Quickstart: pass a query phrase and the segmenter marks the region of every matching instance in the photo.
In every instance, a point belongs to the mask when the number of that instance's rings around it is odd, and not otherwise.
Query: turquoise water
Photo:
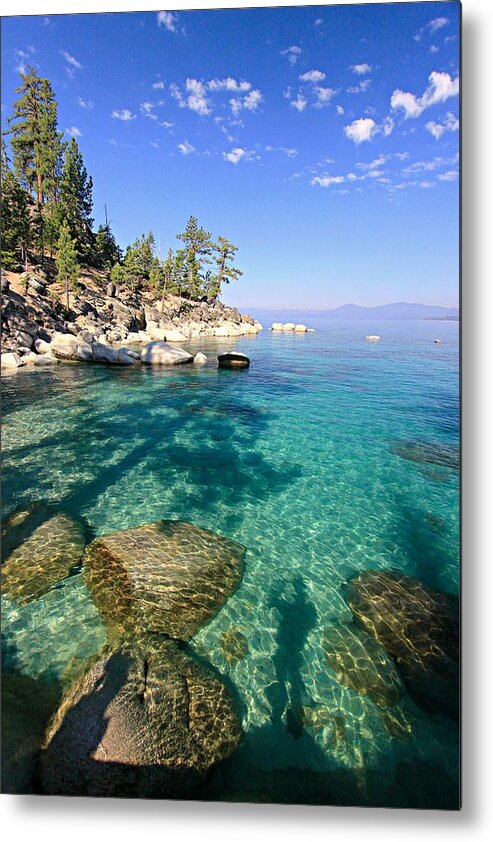
[[[333,623],[350,622],[352,615],[343,598],[343,584],[360,569],[395,567],[437,589],[458,593],[458,473],[450,468],[408,461],[391,452],[395,442],[412,441],[459,445],[458,323],[448,322],[326,322],[314,323],[317,333],[296,335],[264,331],[255,337],[203,340],[183,346],[206,351],[210,362],[202,368],[110,367],[67,365],[6,375],[3,386],[3,515],[40,500],[82,519],[90,537],[164,518],[188,521],[238,541],[247,548],[245,577],[240,587],[215,618],[191,643],[233,684],[246,736],[241,749],[218,769],[203,796],[213,798],[430,806],[435,791],[440,802],[453,807],[458,779],[458,734],[455,722],[423,711],[407,695],[392,709],[406,732],[396,737],[371,698],[343,685],[329,666],[323,648],[324,630]],[[105,631],[78,572],[37,601],[21,607],[3,598],[4,668],[41,680],[62,679],[72,663],[96,652],[105,641]],[[215,353],[235,346],[251,357],[251,368],[240,371],[216,370]],[[248,652],[241,659],[226,658],[223,634],[231,629],[247,638]],[[309,708],[300,733],[290,726],[289,711]],[[382,335],[379,343],[364,342],[367,334]]]

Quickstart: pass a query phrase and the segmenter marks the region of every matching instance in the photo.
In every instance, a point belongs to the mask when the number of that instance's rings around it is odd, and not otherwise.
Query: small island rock
[[[250,364],[250,360],[246,355],[241,352],[233,351],[224,352],[217,355],[219,368],[247,368]]]

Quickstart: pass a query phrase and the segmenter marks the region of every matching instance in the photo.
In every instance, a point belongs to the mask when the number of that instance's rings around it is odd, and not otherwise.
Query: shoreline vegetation
[[[201,336],[233,337],[257,333],[262,325],[250,316],[223,304],[219,298],[223,285],[239,279],[243,272],[234,264],[238,247],[221,235],[216,240],[190,215],[184,231],[176,235],[179,246],[174,250],[169,247],[163,260],[152,231],[138,237],[123,253],[111,229],[105,205],[105,223],[94,230],[92,184],[75,136],[68,143],[58,129],[57,101],[49,79],[41,78],[31,66],[22,75],[1,145],[2,195],[2,325],[3,329],[2,368],[15,369],[29,363],[43,365],[62,359],[131,364],[138,355],[100,349],[115,343],[181,342]],[[56,353],[57,342],[65,351]]]

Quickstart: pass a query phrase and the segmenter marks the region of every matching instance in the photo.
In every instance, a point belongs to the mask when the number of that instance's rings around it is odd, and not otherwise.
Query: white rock
[[[200,352],[199,352],[194,356],[193,362],[197,365],[202,365],[206,363],[208,358],[207,357],[204,353]]]
[[[164,331],[165,335],[163,338],[168,342],[181,342],[186,341],[187,337],[183,333],[176,329],[169,330],[165,329]]]
[[[43,355],[51,355],[51,343],[47,342],[43,339],[37,338],[34,343],[37,353]]]
[[[307,332],[315,332],[315,329],[311,328],[307,328]]]
[[[146,344],[150,342],[151,340],[149,336],[145,331],[139,330],[138,334],[139,336],[139,341]]]
[[[30,364],[34,363],[38,356],[35,352],[31,351],[28,352],[28,353],[23,356],[23,359],[26,364]]]
[[[381,337],[378,335],[369,335],[365,337],[366,340],[371,341],[379,341]]]
[[[264,329],[263,328],[262,324],[257,320],[255,320],[254,323],[255,329],[256,327],[257,332],[259,332]]]
[[[278,322],[274,322],[271,327],[271,330],[276,331],[282,331],[284,330],[284,326],[283,324]]]
[[[1,354],[1,367],[4,368],[17,369],[25,364],[24,360],[15,352],[7,352]]]
[[[295,324],[289,322],[284,324],[283,329],[285,331],[294,331],[295,329]]]
[[[130,349],[120,349],[123,351],[130,357],[135,360],[140,360],[140,353]]]
[[[59,359],[77,359],[78,343],[76,337],[71,334],[63,334],[55,331],[51,344],[51,353]]]
[[[296,324],[294,328],[294,331],[297,332],[307,332],[307,328],[306,325],[302,324]]]
[[[76,353],[76,358],[82,361],[88,361],[92,360],[93,356],[93,352],[91,344],[84,342],[78,342],[78,345]]]
[[[146,331],[152,342],[153,341],[165,341],[167,338],[167,330],[159,327],[154,323],[148,322],[146,326]]]
[[[141,355],[141,362],[145,364],[154,364],[173,365],[191,362],[193,361],[193,356],[184,350],[176,347],[165,342],[156,341],[148,343],[143,349]]]
[[[117,349],[111,348],[99,342],[95,342],[92,346],[92,358],[94,362],[100,362],[112,364],[118,364],[129,365],[133,364],[133,359],[128,355],[128,351],[125,349]]]
[[[435,338],[434,341],[435,344],[441,344],[441,340],[437,338]]]
[[[57,359],[49,354],[39,354],[34,361],[34,366],[44,366],[55,365],[58,363]]]

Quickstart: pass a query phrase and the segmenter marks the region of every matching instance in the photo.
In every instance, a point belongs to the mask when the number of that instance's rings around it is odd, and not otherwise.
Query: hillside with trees
[[[94,231],[93,206],[93,181],[86,168],[77,140],[73,136],[68,143],[58,127],[58,108],[55,93],[49,80],[39,76],[32,66],[22,74],[10,115],[7,121],[1,148],[2,198],[2,230],[1,261],[3,269],[28,271],[31,266],[50,267],[54,258],[58,280],[62,283],[64,300],[69,310],[70,291],[76,292],[80,270],[98,270],[100,278],[132,293],[147,292],[157,297],[172,294],[193,301],[215,301],[220,295],[222,286],[238,279],[243,274],[234,264],[237,247],[220,235],[215,242],[194,216],[190,216],[184,231],[175,236],[180,245],[174,250],[169,248],[164,259],[157,252],[153,231],[139,235],[123,254],[107,219]]]

